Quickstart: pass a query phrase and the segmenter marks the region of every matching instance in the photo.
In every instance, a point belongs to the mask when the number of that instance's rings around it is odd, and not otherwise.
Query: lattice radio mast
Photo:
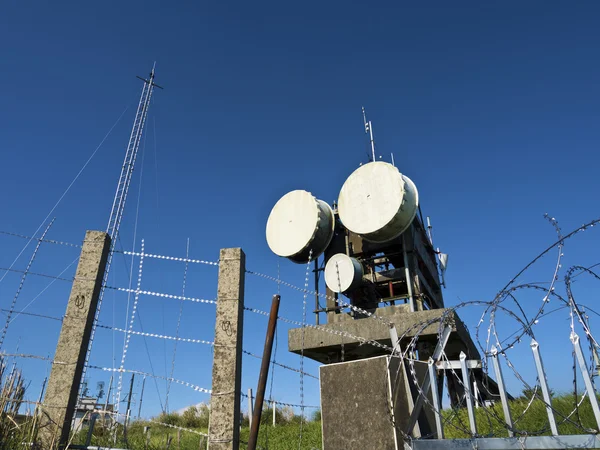
[[[140,78],[144,83],[136,115],[130,137],[123,165],[114,198],[110,216],[107,228],[107,232],[110,236],[112,240],[112,244],[114,247],[114,241],[118,236],[119,229],[136,160],[148,111],[154,86],[162,88],[154,83],[155,73],[155,64],[150,74],[149,79]]]
[[[163,88],[154,83],[156,62],[153,66],[148,79],[137,77],[144,82],[141,95],[132,129],[113,202],[109,219],[106,231],[109,235],[111,239],[111,249],[108,256],[102,287],[99,297],[97,307],[82,375],[83,380],[87,369],[104,294],[104,287],[107,283],[112,260],[114,248],[118,238],[119,230],[133,173],[147,115],[154,87]],[[80,387],[79,398],[82,394]]]

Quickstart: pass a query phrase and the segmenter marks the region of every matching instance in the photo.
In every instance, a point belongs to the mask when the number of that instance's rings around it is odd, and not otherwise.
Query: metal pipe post
[[[513,425],[511,413],[509,406],[503,377],[500,364],[498,360],[498,352],[495,346],[492,346],[491,350],[492,360],[494,367],[497,382],[506,424],[508,429],[508,433],[509,437],[514,437],[513,429]]]
[[[434,359],[429,358],[428,363],[428,370],[431,389],[431,392],[434,409],[436,428],[436,439],[444,439],[444,435],[441,410],[440,399],[438,389],[438,382]]]
[[[473,406],[473,395],[471,391],[470,381],[469,373],[466,361],[466,354],[462,351],[459,356],[461,368],[463,385],[465,392],[466,401],[471,433],[475,436],[477,433],[475,414]]]
[[[249,425],[250,429],[252,427],[252,423],[253,411],[254,410],[253,405],[253,395],[252,390],[250,387],[248,390],[248,411]]]
[[[133,387],[135,375],[135,373],[132,373],[131,381],[130,382],[130,386],[127,403],[126,415],[124,425],[124,431],[123,429],[125,442],[127,442],[127,431],[129,420],[131,409],[131,403]]]
[[[88,432],[86,437],[85,446],[87,447],[91,445],[91,441],[93,436],[94,427],[99,414],[95,413],[94,412],[91,416],[90,423],[88,428]]]
[[[413,407],[408,423],[406,434],[412,434],[414,428],[422,409],[425,397],[430,388],[430,384],[432,381],[429,376],[426,376],[422,385],[421,390]],[[432,358],[436,363],[440,360],[452,331],[451,326],[446,325],[441,334],[433,353]]]
[[[140,419],[141,415],[142,405],[144,392],[146,376],[144,376],[142,384],[141,392],[140,397],[138,412],[138,420]]]
[[[109,383],[109,387],[107,392],[105,404],[104,406],[104,410],[106,411],[108,410],[108,406],[112,389],[113,380],[113,376],[111,375]]]
[[[580,344],[579,336],[573,332],[570,338],[573,344],[582,375],[594,414],[598,429],[600,429],[600,409],[597,396],[587,366]]]
[[[256,450],[258,435],[267,380],[275,332],[277,323],[277,319],[280,301],[280,295],[274,295],[272,301],[263,355],[257,389],[256,400],[247,448],[249,450]]]
[[[534,354],[534,358],[538,375],[538,377],[542,391],[544,401],[546,404],[546,409],[552,433],[555,436],[559,435],[554,414],[546,378],[541,356],[539,352],[539,343],[532,338],[531,347]]]

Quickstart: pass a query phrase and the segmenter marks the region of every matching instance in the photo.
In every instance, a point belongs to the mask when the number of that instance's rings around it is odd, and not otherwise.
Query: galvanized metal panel
[[[584,449],[589,449],[600,448],[600,438],[595,435],[569,435],[567,436],[537,436],[531,437],[485,438],[465,439],[415,440],[405,444],[405,449],[410,450],[456,450],[469,449],[488,450],[557,449],[573,448]]]

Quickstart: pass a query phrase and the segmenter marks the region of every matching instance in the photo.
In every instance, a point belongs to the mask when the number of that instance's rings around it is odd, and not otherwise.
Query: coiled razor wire
[[[489,351],[491,337],[495,337],[497,350],[505,359],[508,366],[527,389],[531,387],[508,358],[507,351],[515,347],[521,340],[525,334],[534,337],[533,327],[539,323],[540,318],[565,307],[569,307],[571,320],[570,327],[574,333],[574,323],[573,316],[577,317],[592,345],[598,346],[580,310],[584,305],[576,303],[572,295],[569,282],[574,272],[578,270],[588,273],[592,271],[577,265],[569,269],[565,278],[565,284],[567,288],[568,300],[564,299],[555,292],[555,287],[561,267],[561,261],[565,240],[597,224],[600,219],[595,220],[578,228],[567,235],[563,236],[556,220],[545,216],[555,228],[559,239],[535,258],[508,283],[496,296],[492,302],[465,302],[450,310],[454,311],[459,308],[476,304],[487,306],[477,326],[477,345],[483,350],[482,367],[487,376],[487,372],[485,364],[486,359],[491,356]],[[553,248],[558,248],[558,258],[549,288],[545,289],[535,284],[526,284],[510,287],[527,269]],[[548,426],[538,430],[519,430],[514,427],[531,406],[536,398],[551,408],[555,414],[561,417],[556,426],[567,422],[578,427],[587,434],[591,431],[580,423],[578,411],[586,396],[590,394],[584,391],[579,400],[576,389],[574,395],[576,401],[573,410],[568,414],[564,414],[547,404],[538,394],[536,385],[525,409],[519,417],[513,421],[513,427],[512,432],[516,435],[539,435],[550,431]],[[513,292],[521,289],[536,289],[545,291],[541,306],[533,318],[528,320]],[[521,330],[509,344],[504,345],[498,335],[495,324],[495,315],[498,310],[503,310],[519,322],[521,326]],[[412,339],[406,352],[402,355],[402,359],[407,359],[410,366],[410,372],[414,383],[428,407],[433,408],[417,380],[414,360],[406,357],[409,350],[415,351],[419,335],[418,332]],[[479,328],[483,324],[485,315],[489,312],[491,317],[484,350],[479,338]],[[509,310],[499,305],[510,298],[514,300],[523,315],[524,321]],[[483,408],[481,409],[489,420],[508,428],[501,417],[496,414],[493,409]],[[547,314],[544,309],[552,296],[564,302],[566,305]],[[577,365],[573,366],[574,386],[576,388]],[[451,369],[452,374],[464,389],[461,378]],[[471,435],[471,431],[462,424],[462,432]],[[398,429],[406,439],[410,439],[403,429]],[[440,333],[444,321],[440,319]],[[570,419],[575,413],[577,421]],[[447,361],[447,356],[444,351],[443,356]],[[447,424],[450,417],[443,421]],[[596,279],[600,278],[592,274]],[[455,423],[450,424],[456,427]]]

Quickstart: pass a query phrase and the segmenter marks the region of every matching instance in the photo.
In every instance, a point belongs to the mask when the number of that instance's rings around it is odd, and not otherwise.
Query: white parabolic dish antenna
[[[361,263],[354,258],[342,253],[339,253],[332,256],[327,262],[325,269],[325,281],[328,288],[332,291],[338,293],[343,293],[361,284],[363,275],[363,269]]]
[[[338,202],[338,211],[340,219],[346,228],[367,240],[375,243],[388,241],[397,237],[409,227],[415,217],[418,207],[418,191],[413,182],[407,177],[401,174],[395,166],[385,162],[378,161],[363,165],[353,172],[346,180],[340,192]]]
[[[333,211],[327,203],[314,197],[311,193],[303,190],[295,190],[284,195],[274,206],[269,216],[266,227],[266,237],[269,247],[276,255],[287,258],[296,263],[306,263],[310,258],[314,260],[325,251],[333,236],[335,223]]]

